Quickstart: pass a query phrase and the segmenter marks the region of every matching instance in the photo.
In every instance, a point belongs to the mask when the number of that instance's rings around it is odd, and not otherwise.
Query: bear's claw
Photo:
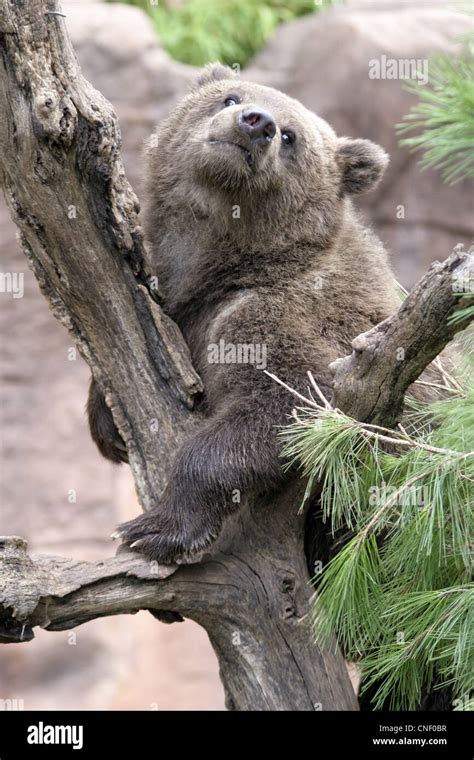
[[[177,520],[172,520],[164,510],[157,508],[119,526],[112,536],[120,539],[127,547],[163,564],[171,564],[178,563],[208,547],[216,538],[217,532],[210,530],[204,519],[196,519],[196,513],[186,521],[185,527],[180,527]]]

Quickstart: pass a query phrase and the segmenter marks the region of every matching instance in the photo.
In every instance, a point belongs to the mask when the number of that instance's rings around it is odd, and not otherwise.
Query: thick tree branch
[[[36,624],[51,630],[65,630],[100,616],[137,612],[141,609],[176,611],[196,621],[206,629],[219,660],[229,709],[245,710],[278,710],[357,709],[356,701],[341,657],[333,647],[323,652],[313,641],[309,612],[312,594],[302,549],[304,518],[294,507],[303,499],[304,484],[294,482],[285,493],[268,497],[257,504],[243,504],[241,510],[227,522],[216,546],[196,564],[164,569],[126,551],[114,558],[92,563],[53,557],[28,557],[23,539],[12,537],[0,539],[0,642],[31,640]]]
[[[124,174],[119,148],[121,140],[117,118],[110,104],[82,76],[66,30],[65,18],[47,13],[58,8],[58,3],[33,0],[20,4],[4,1],[0,18],[0,112],[8,116],[0,120],[0,180],[14,220],[20,230],[24,251],[55,316],[68,328],[101,387],[129,451],[129,456],[142,506],[150,509],[165,485],[167,472],[191,419],[193,396],[203,388],[191,365],[188,350],[176,326],[164,315],[151,297],[144,265],[143,240],[138,221],[138,202]]]
[[[96,617],[127,612],[137,612],[144,597],[140,592],[140,583],[127,582],[127,578],[159,580],[174,574],[175,567],[153,566],[138,555],[127,552],[119,553],[116,557],[97,562],[83,562],[56,557],[42,556],[32,559],[26,554],[27,544],[21,537],[0,537],[0,556],[2,571],[2,579],[0,583],[0,620],[3,616],[5,628],[0,628],[0,641],[4,643],[21,641],[32,638],[32,628],[37,625],[52,630],[60,630],[73,627]],[[156,589],[163,592],[162,602],[169,603],[173,596],[172,589],[166,584],[154,584]],[[13,621],[29,621],[25,624],[19,623],[15,626]],[[150,588],[150,584],[142,583],[143,588]]]
[[[369,331],[355,338],[352,344],[353,352],[350,356],[338,359],[331,366],[334,376],[334,391],[332,405],[355,419],[389,427],[394,426],[402,414],[405,392],[458,332],[466,328],[473,316],[451,321],[452,317],[462,309],[474,304],[474,247],[468,253],[458,248],[443,263],[435,262],[414,288],[396,313]]]

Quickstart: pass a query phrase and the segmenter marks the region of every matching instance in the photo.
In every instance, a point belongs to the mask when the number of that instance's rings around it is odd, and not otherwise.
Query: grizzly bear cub
[[[389,159],[381,148],[367,140],[338,138],[330,126],[297,101],[274,89],[240,80],[230,68],[215,64],[206,68],[193,89],[160,126],[149,150],[145,216],[145,231],[150,247],[150,270],[157,275],[164,309],[181,328],[205,387],[204,400],[207,422],[179,451],[167,489],[157,508],[121,526],[118,533],[125,545],[167,564],[206,548],[217,537],[225,517],[239,507],[235,495],[268,492],[290,475],[283,473],[276,427],[286,423],[294,403],[293,397],[264,373],[266,368],[295,389],[307,391],[307,370],[311,370],[323,392],[331,397],[330,362],[351,352],[351,340],[391,314],[399,305],[395,280],[381,242],[363,225],[353,207],[351,196],[376,188]],[[126,452],[98,387],[92,382],[88,407],[92,435],[102,453],[114,461],[126,461]]]

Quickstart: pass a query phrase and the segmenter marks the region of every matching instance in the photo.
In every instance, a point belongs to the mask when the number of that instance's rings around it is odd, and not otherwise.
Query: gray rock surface
[[[403,88],[407,81],[399,79],[369,79],[369,62],[384,55],[388,59],[425,60],[434,54],[456,51],[458,40],[472,24],[466,16],[448,8],[445,2],[372,2],[368,0],[337,5],[326,12],[302,18],[281,26],[263,50],[253,60],[246,73],[256,81],[278,87],[298,99],[332,124],[339,134],[371,139],[381,144],[391,156],[391,164],[383,182],[374,193],[361,197],[358,202],[393,255],[393,264],[403,285],[410,286],[420,277],[433,260],[446,258],[457,243],[470,244],[474,233],[474,183],[471,179],[452,186],[444,185],[439,172],[432,170],[420,171],[418,164],[420,156],[400,147],[395,129],[416,99]],[[397,218],[397,208],[404,205],[404,219]]]
[[[70,35],[84,74],[113,104],[120,121],[123,138],[123,156],[127,174],[134,187],[138,186],[141,173],[141,151],[144,139],[148,137],[155,126],[184,94],[195,75],[195,69],[170,59],[159,43],[154,29],[149,19],[143,11],[136,7],[120,4],[80,2],[63,2]]]

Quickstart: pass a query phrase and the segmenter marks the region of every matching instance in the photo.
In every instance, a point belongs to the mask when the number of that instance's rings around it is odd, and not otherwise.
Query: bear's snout
[[[276,122],[272,115],[268,112],[256,106],[251,106],[240,112],[237,120],[239,128],[250,140],[254,144],[265,144],[270,142],[276,134]]]

